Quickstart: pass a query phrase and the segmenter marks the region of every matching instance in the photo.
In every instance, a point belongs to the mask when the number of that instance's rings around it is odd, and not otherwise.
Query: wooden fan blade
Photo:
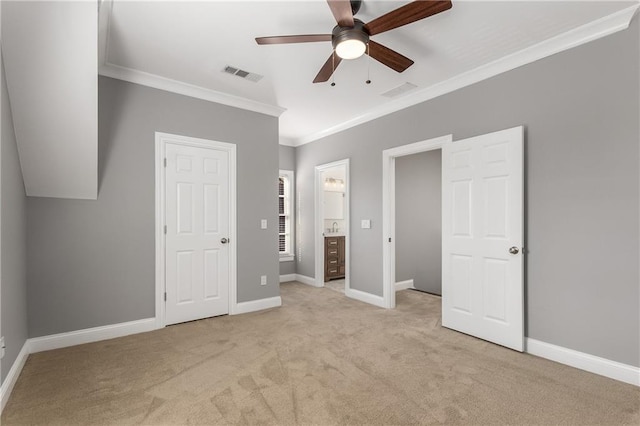
[[[373,58],[385,65],[400,73],[404,71],[414,63],[412,60],[382,45],[371,40],[369,40],[368,54]]]
[[[421,0],[417,0],[379,17],[370,22],[364,26],[371,36],[377,34],[394,29],[439,13],[451,8],[452,4],[450,0],[425,1]]]
[[[327,61],[325,63],[313,81],[313,83],[325,82],[328,81],[331,76],[340,63],[342,59],[334,51]]]
[[[354,20],[350,0],[326,0],[338,24],[343,27],[354,27]]]
[[[293,35],[279,36],[259,37],[255,39],[258,45],[279,44],[302,43],[310,42],[332,41],[332,34],[311,34],[309,35]]]

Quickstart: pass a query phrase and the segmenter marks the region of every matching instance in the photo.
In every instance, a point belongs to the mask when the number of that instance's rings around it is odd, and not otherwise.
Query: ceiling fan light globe
[[[345,59],[355,59],[361,56],[365,53],[366,49],[366,45],[363,41],[356,39],[349,39],[341,42],[337,45],[335,49],[336,53],[340,58]]]

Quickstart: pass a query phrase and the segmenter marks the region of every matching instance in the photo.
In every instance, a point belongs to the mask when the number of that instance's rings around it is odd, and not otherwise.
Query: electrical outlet
[[[0,337],[0,359],[4,357],[5,353],[5,341],[4,337]]]
[[[362,221],[361,219],[361,228],[364,229],[370,229],[371,227],[371,222],[372,221],[363,219]]]
[[[261,222],[261,229],[267,229],[267,219],[262,219]]]
[[[261,277],[260,284],[263,285],[267,285],[267,277],[266,275],[262,275]]]

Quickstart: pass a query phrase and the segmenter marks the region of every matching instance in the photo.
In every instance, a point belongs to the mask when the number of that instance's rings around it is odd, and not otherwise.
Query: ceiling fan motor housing
[[[361,21],[357,19],[354,19],[354,27],[342,27],[338,25],[333,28],[332,35],[332,45],[334,49],[342,42],[348,40],[358,40],[366,45],[369,41],[369,35],[365,28],[365,24]]]

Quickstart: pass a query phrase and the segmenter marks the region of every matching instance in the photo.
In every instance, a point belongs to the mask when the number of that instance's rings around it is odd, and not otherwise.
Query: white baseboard
[[[316,282],[315,278],[313,278],[299,274],[295,274],[296,278],[295,280],[301,283],[315,287],[319,287]]]
[[[157,329],[155,318],[149,318],[140,320],[92,328],[28,339],[30,353],[34,353],[99,341],[150,331]]]
[[[276,296],[278,297],[274,297],[239,303],[237,305],[236,314],[241,314],[248,313],[282,306],[282,301],[280,296]]]
[[[0,387],[0,414],[2,413],[8,401],[12,391],[25,364],[30,353],[29,346],[29,339],[24,344],[8,373],[4,381]]]
[[[285,275],[280,275],[279,280],[280,283],[294,281],[296,280],[296,274],[287,274]]]
[[[543,342],[530,338],[526,338],[526,352],[530,354],[534,355],[583,370],[637,386],[640,386],[640,368],[566,348]]]
[[[383,308],[385,308],[384,299],[383,297],[375,295],[355,289],[349,288],[345,290],[346,296],[354,299]]]
[[[414,287],[414,281],[415,280],[411,279],[409,280],[401,281],[395,283],[395,290],[398,291],[408,289],[413,289]]]

